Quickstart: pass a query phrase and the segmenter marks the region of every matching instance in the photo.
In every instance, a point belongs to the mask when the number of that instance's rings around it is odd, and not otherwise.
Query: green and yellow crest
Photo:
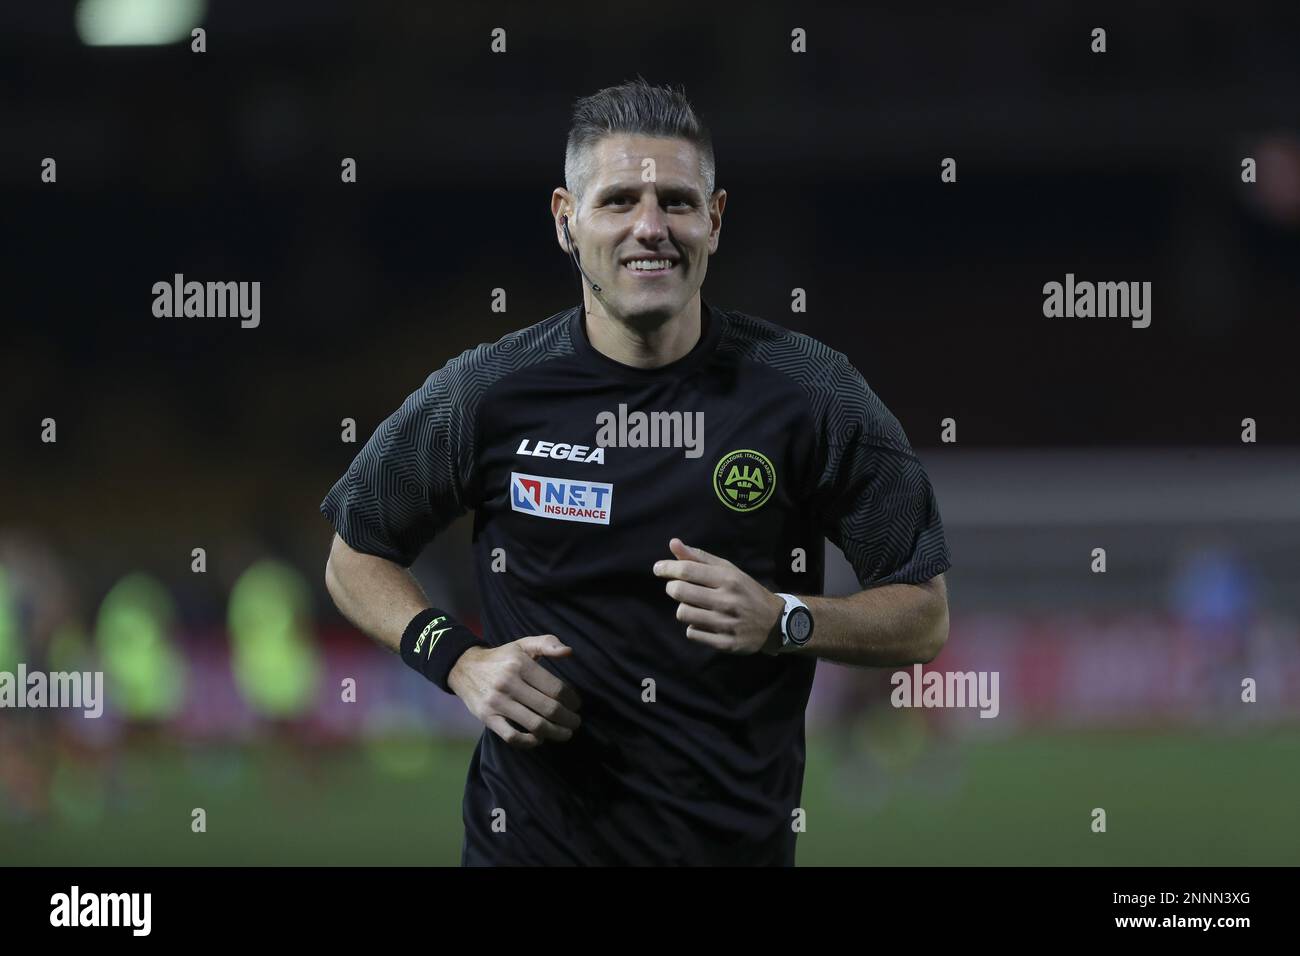
[[[724,454],[715,468],[713,479],[714,488],[719,500],[730,509],[739,512],[749,512],[761,507],[772,495],[776,482],[776,472],[770,460],[760,452],[750,449],[741,449]]]

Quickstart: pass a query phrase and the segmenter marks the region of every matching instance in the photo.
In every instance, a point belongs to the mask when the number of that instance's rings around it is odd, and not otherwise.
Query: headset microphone
[[[601,287],[589,278],[580,265],[576,246],[571,237],[568,226],[568,214],[561,216],[561,222],[565,237],[574,266],[577,270],[590,284],[594,293],[600,293]]]

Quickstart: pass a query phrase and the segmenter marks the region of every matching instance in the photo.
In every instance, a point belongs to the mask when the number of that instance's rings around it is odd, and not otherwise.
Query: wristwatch
[[[785,605],[780,621],[783,649],[791,646],[802,647],[808,643],[813,633],[814,625],[812,614],[807,605],[797,597],[791,594],[777,592],[777,596],[783,600]]]

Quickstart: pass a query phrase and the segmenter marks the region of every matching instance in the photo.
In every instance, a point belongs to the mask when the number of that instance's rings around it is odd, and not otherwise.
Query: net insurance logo
[[[609,525],[612,506],[613,484],[609,483],[570,480],[511,472],[511,506],[514,511],[545,518]]]
[[[749,449],[742,449],[727,453],[719,461],[715,469],[713,479],[715,492],[724,505],[734,511],[747,512],[756,510],[770,499],[776,485],[776,473],[771,461],[762,453]]]

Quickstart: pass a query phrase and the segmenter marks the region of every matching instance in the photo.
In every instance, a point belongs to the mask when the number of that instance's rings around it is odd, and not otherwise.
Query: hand
[[[729,653],[752,654],[762,651],[773,652],[781,645],[777,627],[784,609],[784,601],[730,562],[697,548],[691,548],[678,538],[672,538],[668,547],[679,560],[663,560],[656,562],[653,569],[656,576],[669,579],[665,587],[666,593],[679,602],[676,615],[678,620],[687,624],[686,637]]]
[[[496,648],[472,647],[463,652],[448,675],[448,685],[474,716],[511,746],[533,748],[548,740],[559,742],[570,740],[581,722],[577,712],[581,706],[581,700],[574,689],[540,665],[535,658],[569,656],[573,650],[551,634],[524,637]]]

